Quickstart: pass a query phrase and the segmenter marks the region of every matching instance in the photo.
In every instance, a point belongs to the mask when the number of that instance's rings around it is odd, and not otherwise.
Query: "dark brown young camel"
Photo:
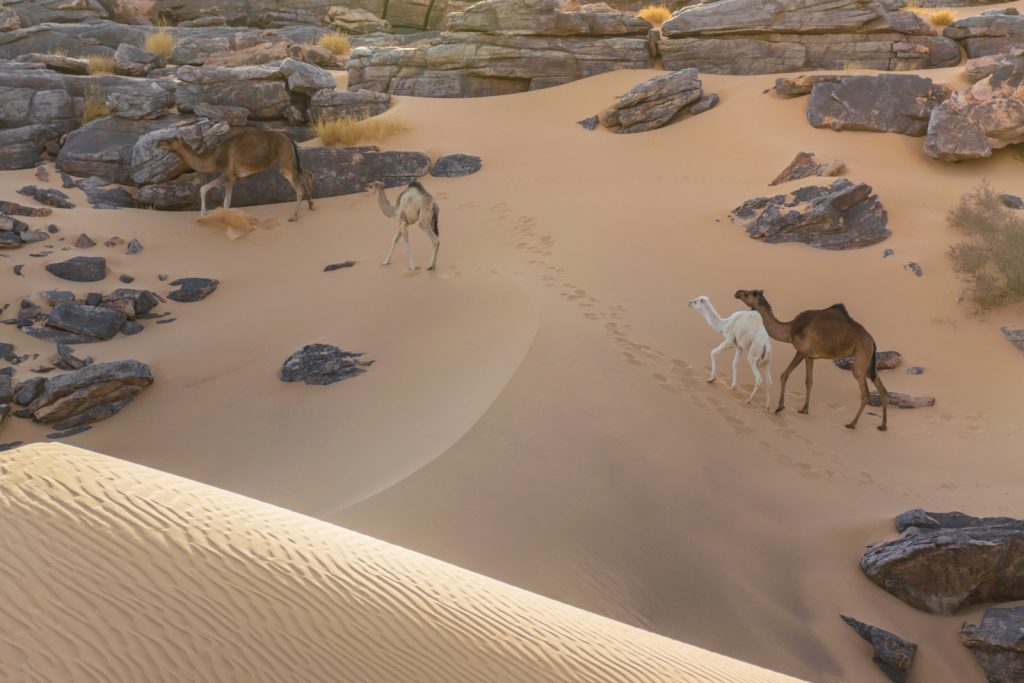
[[[218,177],[200,188],[201,214],[206,216],[206,195],[209,189],[227,183],[223,205],[225,209],[230,208],[233,185],[235,180],[253,175],[268,168],[276,163],[281,174],[295,190],[296,196],[295,210],[289,221],[297,220],[302,201],[304,188],[310,211],[314,209],[312,194],[312,173],[302,170],[296,144],[283,133],[250,127],[242,127],[234,130],[207,153],[198,154],[179,137],[157,142],[156,147],[163,151],[175,153],[193,170],[206,173],[220,173]]]
[[[818,359],[836,359],[853,356],[853,374],[860,388],[861,402],[855,418],[845,427],[854,429],[869,399],[867,379],[871,379],[879,393],[882,409],[882,424],[877,427],[881,431],[887,430],[887,413],[888,393],[876,371],[877,348],[873,338],[864,327],[851,318],[842,303],[820,310],[808,310],[799,314],[790,322],[779,322],[761,290],[740,290],[735,293],[736,298],[760,313],[769,336],[776,340],[791,343],[796,350],[796,354],[781,376],[781,393],[777,412],[784,410],[785,390],[788,377],[802,360],[806,365],[806,399],[800,413],[808,415],[813,373],[813,360]]]

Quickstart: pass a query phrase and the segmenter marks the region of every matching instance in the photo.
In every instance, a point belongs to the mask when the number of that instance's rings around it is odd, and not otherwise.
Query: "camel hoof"
[[[880,431],[887,431],[887,426],[885,425],[880,425],[876,428]]]
[[[381,264],[383,266],[387,266],[389,265],[389,261],[382,261]]]
[[[852,430],[856,428],[856,424],[852,423],[848,424],[846,424],[845,427]]]
[[[288,222],[295,222],[298,220],[298,216],[293,216],[288,219]]]
[[[797,411],[799,412],[797,413],[807,415],[809,414],[809,410],[807,408],[803,408]]]
[[[716,381],[716,377],[710,377],[707,381],[708,383],[712,383]]]
[[[437,269],[433,266],[431,266],[427,268],[427,271],[433,271]]]

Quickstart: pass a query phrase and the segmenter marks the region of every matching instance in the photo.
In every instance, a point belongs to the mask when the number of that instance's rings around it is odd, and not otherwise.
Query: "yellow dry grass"
[[[672,14],[668,8],[660,5],[648,5],[637,12],[638,16],[656,27],[660,26],[666,21],[671,18]]]
[[[317,136],[325,146],[350,146],[369,141],[378,142],[409,128],[402,119],[394,116],[378,116],[365,119],[359,119],[355,117],[345,117],[336,119],[318,120],[312,124]]]
[[[107,106],[103,97],[98,89],[93,88],[87,91],[84,100],[83,112],[81,118],[82,125],[92,120],[108,116],[112,113]]]
[[[321,37],[316,44],[336,55],[342,56],[350,53],[352,48],[348,36],[338,32],[332,32]]]
[[[114,61],[113,57],[102,55],[93,55],[88,58],[88,72],[91,74],[110,74],[114,72]]]
[[[170,58],[175,42],[173,35],[162,29],[157,32],[148,35],[145,40],[144,49],[148,52],[161,55],[166,58]]]
[[[942,27],[948,26],[956,22],[957,18],[956,14],[952,11],[948,9],[941,9],[933,12],[928,16],[928,19],[933,26]]]

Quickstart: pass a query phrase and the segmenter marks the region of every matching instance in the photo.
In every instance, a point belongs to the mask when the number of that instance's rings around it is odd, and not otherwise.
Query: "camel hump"
[[[829,309],[837,310],[849,316],[847,309],[843,303],[837,303],[830,306]]]

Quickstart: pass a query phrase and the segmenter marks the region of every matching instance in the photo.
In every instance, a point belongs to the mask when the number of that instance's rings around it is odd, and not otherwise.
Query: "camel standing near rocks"
[[[786,383],[790,374],[802,360],[806,365],[806,391],[805,404],[799,413],[808,414],[813,377],[813,360],[818,359],[835,359],[853,356],[852,372],[860,388],[861,402],[856,416],[846,427],[854,430],[869,399],[867,379],[871,379],[878,391],[882,409],[882,424],[877,427],[881,431],[887,430],[887,415],[888,393],[877,373],[876,365],[877,347],[873,338],[864,327],[851,318],[843,304],[837,304],[821,310],[808,310],[799,314],[790,322],[780,322],[776,317],[762,290],[738,290],[734,296],[760,314],[770,338],[793,344],[796,354],[781,376],[781,392],[777,413],[784,409]]]
[[[175,138],[156,142],[157,149],[178,155],[184,163],[195,171],[206,173],[219,173],[218,177],[200,188],[201,206],[201,215],[206,216],[206,194],[211,188],[226,184],[223,208],[230,208],[233,185],[236,180],[256,174],[276,164],[280,173],[294,189],[296,194],[296,204],[294,212],[289,221],[297,220],[301,206],[304,188],[310,211],[314,209],[311,173],[301,168],[297,145],[283,133],[250,127],[244,127],[235,130],[216,144],[213,149],[203,154],[196,153],[183,139]]]
[[[433,250],[427,270],[435,270],[439,246],[439,229],[438,225],[439,207],[435,199],[419,182],[414,180],[399,196],[395,205],[391,205],[384,192],[384,184],[379,181],[373,181],[366,186],[367,191],[375,192],[382,212],[389,217],[398,216],[399,226],[395,234],[389,251],[381,265],[389,265],[394,250],[400,238],[404,238],[410,270],[415,270],[416,266],[413,260],[408,230],[409,224],[418,223],[433,243]]]
[[[708,383],[716,380],[716,354],[735,346],[730,388],[735,390],[737,383],[737,370],[742,353],[746,352],[747,360],[752,370],[755,380],[755,386],[746,403],[751,402],[762,384],[762,378],[758,368],[764,367],[766,380],[765,411],[770,410],[771,376],[771,365],[772,349],[770,339],[760,315],[755,311],[738,311],[723,319],[717,312],[707,296],[700,296],[688,302],[690,306],[702,314],[709,326],[724,337],[724,341],[711,351],[711,368]]]

